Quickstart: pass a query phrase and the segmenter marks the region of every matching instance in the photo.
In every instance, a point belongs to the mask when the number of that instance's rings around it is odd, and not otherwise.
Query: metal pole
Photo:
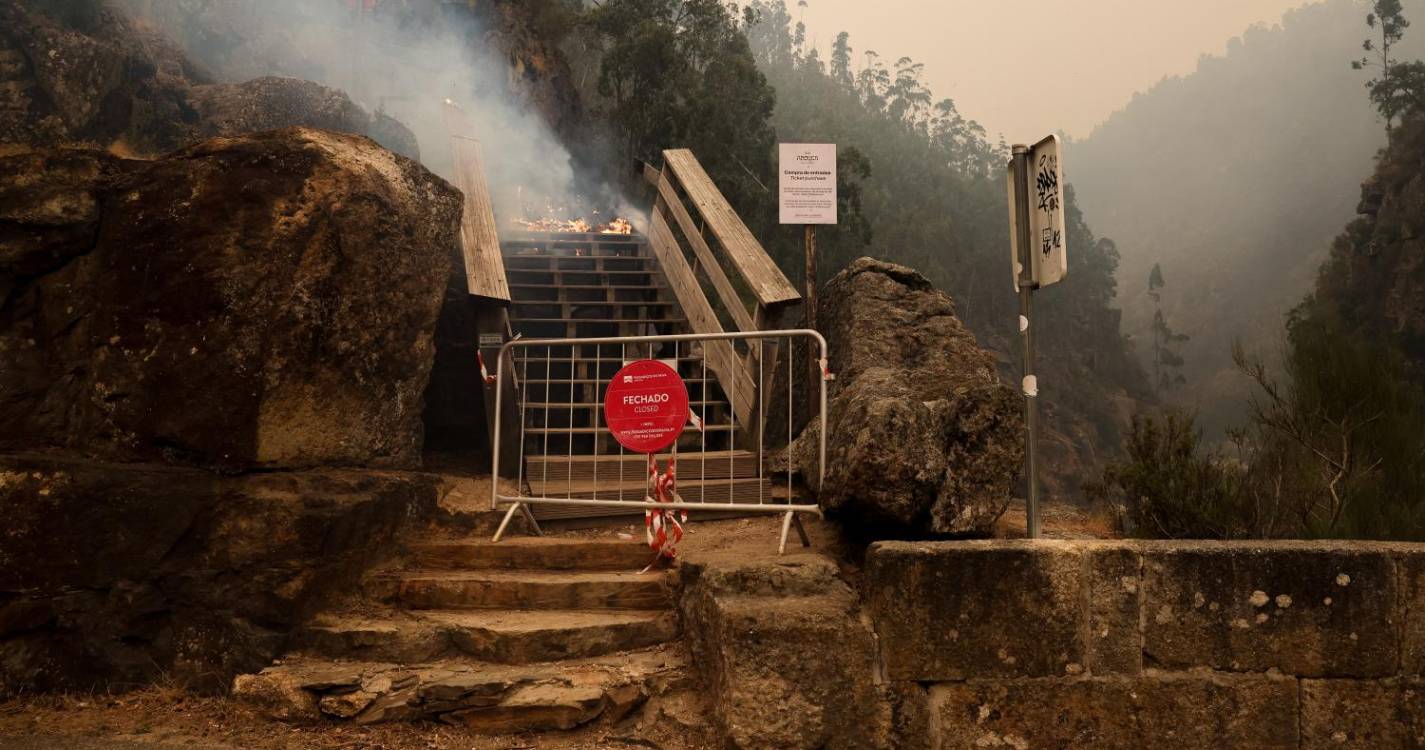
[[[1028,493],[1026,514],[1027,536],[1033,540],[1040,535],[1039,487],[1037,471],[1038,412],[1037,405],[1037,380],[1035,374],[1034,328],[1032,315],[1034,283],[1032,238],[1030,234],[1030,148],[1018,143],[1012,148],[1015,180],[1018,257],[1020,262],[1019,287],[1020,312],[1019,325],[1023,347],[1023,372],[1022,389],[1025,399],[1025,417],[1027,433],[1026,460],[1026,474]]]
[[[817,257],[815,225],[804,225],[805,269],[805,320],[807,329],[818,330],[817,311],[818,300]],[[813,392],[809,387],[806,402],[808,418],[815,413],[817,405],[813,399]],[[807,381],[809,385],[816,382],[819,377],[818,364],[813,362],[810,367],[811,378]],[[789,351],[789,371],[794,371],[796,366]]]

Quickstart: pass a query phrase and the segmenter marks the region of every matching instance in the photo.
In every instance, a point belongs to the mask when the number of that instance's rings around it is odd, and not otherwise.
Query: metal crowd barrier
[[[696,448],[683,451],[686,458],[696,457],[697,470],[679,474],[678,482],[698,487],[694,500],[677,491],[672,502],[659,502],[656,509],[783,513],[779,550],[784,553],[789,531],[795,523],[803,545],[810,544],[797,513],[821,514],[818,504],[794,502],[790,448],[794,438],[798,377],[807,371],[805,355],[814,355],[823,377],[817,378],[820,425],[827,424],[827,343],[815,330],[799,329],[726,333],[511,340],[501,348],[495,370],[495,414],[502,414],[507,368],[511,368],[519,412],[518,495],[503,494],[500,487],[502,430],[498,418],[494,427],[491,491],[491,509],[509,506],[493,540],[499,542],[516,512],[522,512],[536,534],[540,531],[531,506],[550,505],[621,509],[633,513],[651,510],[653,493],[636,485],[646,470],[625,471],[625,458],[636,462],[640,456],[619,446],[603,424],[602,396],[614,374],[625,364],[636,359],[660,359],[672,364],[690,385],[690,416],[679,442],[693,433]],[[766,469],[770,380],[780,360],[786,381],[786,495],[775,499]],[[821,428],[817,456],[817,489],[825,479],[827,435]],[[726,479],[727,501],[716,499],[708,482]],[[592,476],[575,481],[576,460],[588,464]],[[678,458],[678,442],[659,457]],[[565,465],[551,477],[550,469],[561,455]],[[611,461],[618,469],[606,469],[601,480],[599,469]],[[723,398],[710,397],[715,383]],[[779,350],[785,343],[787,356],[779,360]],[[755,458],[755,474],[746,464]]]

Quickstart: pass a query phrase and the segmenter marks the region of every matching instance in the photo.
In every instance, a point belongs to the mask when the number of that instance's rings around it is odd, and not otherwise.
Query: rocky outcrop
[[[421,399],[433,358],[432,336],[461,215],[457,191],[413,162],[392,154],[366,139],[300,128],[235,138],[220,138],[155,161],[128,161],[93,150],[25,150],[0,158],[0,403],[0,450],[72,449],[113,460],[151,460],[223,469],[353,466],[411,467],[419,465]]]
[[[417,159],[419,152],[414,135],[404,125],[383,114],[369,114],[339,91],[298,78],[264,77],[238,84],[216,83],[165,37],[147,30],[122,13],[94,0],[48,4],[0,0],[0,101],[0,142],[46,145],[78,142],[95,143],[121,153],[160,154],[211,138],[300,125],[367,136],[398,153]]]
[[[1418,373],[1425,365],[1425,209],[1425,116],[1418,115],[1402,124],[1377,162],[1376,173],[1362,184],[1358,216],[1336,239],[1316,279],[1315,302],[1339,319],[1349,334],[1397,346]]]
[[[284,647],[288,631],[310,613],[326,594],[349,587],[401,529],[434,517],[437,497],[434,477],[335,470],[222,477],[199,469],[137,464],[118,465],[45,455],[0,456],[0,513],[7,527],[0,549],[0,692],[91,689],[113,684],[135,685],[165,675],[209,689],[223,689],[233,674],[261,669]]]
[[[742,750],[797,750],[888,747],[891,728],[890,704],[876,680],[877,660],[874,633],[859,620],[856,596],[837,576],[835,563],[820,555],[800,555],[758,561],[739,556],[712,555],[684,561],[680,567],[683,590],[680,601],[694,663],[700,667],[714,711],[718,733],[727,747]]]
[[[818,324],[828,341],[833,381],[830,392],[827,475],[819,500],[823,508],[853,531],[878,535],[985,534],[1006,508],[1022,461],[1022,405],[1016,393],[998,380],[993,355],[980,347],[955,315],[953,301],[913,269],[862,257],[827,283],[819,309]],[[816,465],[810,453],[817,427],[811,427],[792,450],[802,468]]]

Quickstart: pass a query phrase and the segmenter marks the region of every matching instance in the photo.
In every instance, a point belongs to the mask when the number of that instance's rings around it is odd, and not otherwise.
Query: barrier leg
[[[800,538],[801,543],[804,548],[809,548],[811,544],[809,537],[801,520],[800,516],[793,514],[793,520],[795,528]]]
[[[499,542],[504,534],[510,522],[516,513],[523,507],[523,503],[515,503],[508,509],[492,539],[492,542]]]
[[[795,516],[795,512],[787,512],[784,516],[781,528],[780,542],[779,547],[779,554],[785,554],[785,550],[790,529]]]
[[[519,506],[529,526],[531,533],[535,536],[542,536],[542,530],[532,511],[531,507],[527,504],[521,503]]]

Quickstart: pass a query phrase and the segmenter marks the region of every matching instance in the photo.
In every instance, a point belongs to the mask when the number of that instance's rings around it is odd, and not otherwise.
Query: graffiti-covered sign
[[[1035,286],[1043,287],[1061,281],[1067,273],[1067,244],[1064,195],[1063,149],[1059,136],[1050,136],[1033,146],[1029,154],[1028,194],[1029,204],[1029,230],[1031,250],[1031,279]],[[1012,239],[1016,236],[1017,196],[1011,170],[1009,195]],[[1016,273],[1019,269],[1019,261],[1016,256]]]

